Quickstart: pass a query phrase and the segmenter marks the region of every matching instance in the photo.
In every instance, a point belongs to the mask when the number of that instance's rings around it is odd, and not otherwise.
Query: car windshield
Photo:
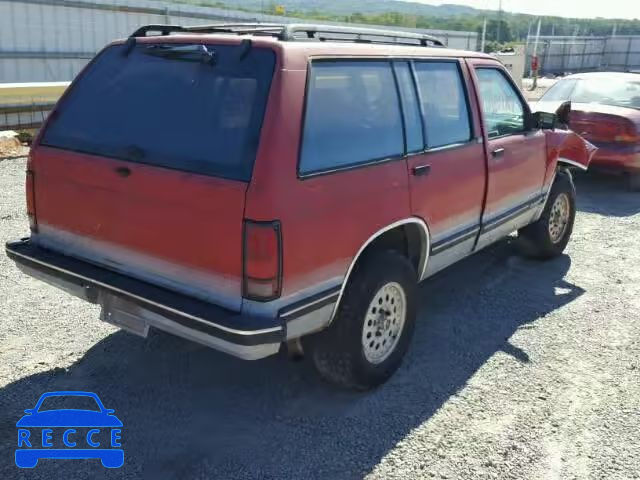
[[[254,47],[245,52],[240,46],[226,45],[153,44],[136,46],[114,45],[104,50],[79,77],[52,117],[43,136],[42,145],[206,175],[248,181],[251,175],[275,63],[275,55],[272,50]]]
[[[76,395],[63,395],[58,396],[51,396],[44,399],[37,412],[67,409],[96,411],[100,412],[101,410],[96,400],[92,397],[84,395],[80,396]]]
[[[570,100],[577,103],[591,103],[615,106],[620,106],[640,109],[640,75],[638,80],[631,80],[605,77],[561,80],[548,91],[541,99],[541,101],[557,101]]]

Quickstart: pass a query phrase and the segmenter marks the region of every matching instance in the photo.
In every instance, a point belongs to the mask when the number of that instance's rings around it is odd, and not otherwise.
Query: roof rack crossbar
[[[225,24],[203,25],[187,26],[154,24],[142,26],[133,32],[129,37],[144,37],[151,32],[157,32],[161,35],[168,35],[172,33],[221,33],[246,34],[248,33],[278,35],[283,30],[281,25],[243,23],[235,23],[233,24]]]
[[[221,24],[186,26],[153,24],[142,26],[132,33],[131,37],[144,37],[151,32],[157,32],[161,35],[169,35],[173,33],[196,33],[200,34],[213,33],[220,33],[242,35],[248,34],[273,36],[283,41],[303,41],[308,40],[387,44],[421,46],[429,46],[444,47],[445,43],[436,37],[426,34],[410,32],[346,26],[337,26],[306,24],[238,23],[219,23]]]
[[[296,33],[304,33],[308,39],[318,39],[322,37],[327,40],[351,41],[372,43],[432,46],[444,47],[446,45],[442,41],[436,37],[426,34],[402,31],[369,28],[345,26],[336,26],[305,24],[284,24],[283,39],[288,40],[300,40],[300,37],[296,38]],[[345,38],[341,36],[329,38],[329,35],[353,35],[353,38]],[[376,37],[364,39],[364,36],[369,37]]]
[[[146,37],[148,32],[160,32],[161,35],[168,35],[174,32],[181,32],[185,30],[185,27],[177,25],[150,24],[142,26],[133,32],[130,36],[135,38],[140,37]]]

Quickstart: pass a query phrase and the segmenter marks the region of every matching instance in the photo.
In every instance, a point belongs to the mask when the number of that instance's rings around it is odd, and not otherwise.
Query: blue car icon
[[[40,398],[34,408],[25,410],[25,415],[17,422],[18,432],[18,447],[15,452],[15,461],[17,466],[23,468],[34,468],[40,459],[100,459],[103,466],[109,468],[118,468],[124,464],[124,453],[120,443],[122,422],[113,414],[114,410],[106,409],[95,393],[78,391],[45,392]],[[60,404],[70,403],[83,408],[51,408]]]

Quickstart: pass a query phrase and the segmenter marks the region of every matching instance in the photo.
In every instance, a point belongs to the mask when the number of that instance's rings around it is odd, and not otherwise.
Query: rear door
[[[396,72],[402,95],[405,116],[412,213],[424,219],[429,226],[431,237],[431,255],[428,262],[427,275],[432,274],[468,254],[472,251],[479,228],[485,189],[485,153],[474,119],[477,113],[471,106],[467,82],[468,73],[465,66],[455,59],[435,59],[396,63]]]
[[[525,119],[529,112],[528,106],[521,93],[503,67],[495,62],[484,60],[469,60],[473,70],[482,112],[488,155],[488,184],[486,204],[482,220],[482,228],[478,248],[490,243],[529,223],[535,214],[536,209],[545,198],[542,188],[546,170],[546,138],[542,130],[528,130]]]
[[[77,81],[55,111],[32,158],[38,228],[35,239],[43,246],[236,309],[240,307],[242,262],[241,241],[245,194],[257,153],[260,132],[276,58],[272,50],[254,48],[242,57],[234,45],[139,44],[129,51],[125,45],[110,46],[97,57]]]

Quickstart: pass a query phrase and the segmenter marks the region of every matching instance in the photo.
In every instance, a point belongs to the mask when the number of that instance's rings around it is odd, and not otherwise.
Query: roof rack
[[[441,40],[431,35],[402,31],[344,26],[336,26],[309,24],[281,24],[259,23],[222,23],[218,24],[193,26],[167,25],[154,24],[140,27],[129,38],[145,37],[149,33],[155,32],[165,36],[174,33],[192,33],[203,34],[216,33],[240,35],[256,35],[271,36],[283,41],[326,41],[423,46],[445,47],[445,45]]]

